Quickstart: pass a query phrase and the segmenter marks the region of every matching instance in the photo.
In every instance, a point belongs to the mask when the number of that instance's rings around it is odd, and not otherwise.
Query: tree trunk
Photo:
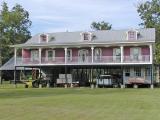
[[[1,48],[0,50],[0,68],[2,65],[2,59],[1,52]],[[2,71],[0,69],[0,84],[2,84]]]
[[[157,65],[156,68],[156,83],[160,83],[159,78],[159,65]]]

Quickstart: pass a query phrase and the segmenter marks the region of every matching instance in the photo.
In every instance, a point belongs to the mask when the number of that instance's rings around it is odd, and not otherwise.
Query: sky
[[[8,4],[9,8],[11,8],[17,3],[21,5],[29,12],[30,16],[30,20],[32,21],[32,25],[30,29],[32,35],[39,33],[58,32],[71,31],[89,31],[91,30],[90,26],[93,21],[104,21],[108,22],[112,24],[112,28],[117,30],[121,29],[136,28],[140,28],[139,24],[142,22],[137,12],[136,4],[141,1],[143,0],[5,0]]]

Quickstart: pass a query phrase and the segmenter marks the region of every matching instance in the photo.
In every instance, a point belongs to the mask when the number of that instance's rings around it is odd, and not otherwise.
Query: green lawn
[[[160,89],[153,89],[155,90],[147,89],[94,89],[92,90],[88,88],[83,88],[65,89],[61,88],[41,89],[34,89],[28,88],[30,89],[20,88],[0,88],[0,120],[104,120],[160,120]]]

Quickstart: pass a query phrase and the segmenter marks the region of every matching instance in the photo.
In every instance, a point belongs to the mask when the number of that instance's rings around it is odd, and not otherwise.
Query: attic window
[[[47,35],[43,34],[41,34],[40,37],[40,42],[47,42]]]
[[[92,37],[92,34],[88,32],[83,32],[85,33],[81,33],[81,37],[82,41],[91,41]]]
[[[127,39],[130,40],[137,40],[137,31],[131,30],[132,31],[128,31],[127,34]]]
[[[89,40],[89,34],[88,33],[84,33],[83,37],[84,35],[84,40]]]

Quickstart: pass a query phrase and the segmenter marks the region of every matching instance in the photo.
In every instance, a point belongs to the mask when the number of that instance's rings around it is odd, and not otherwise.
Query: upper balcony
[[[16,66],[39,65],[91,65],[110,64],[136,64],[151,64],[152,62],[152,50],[151,46],[142,46],[138,47],[130,46],[119,46],[115,47],[105,47],[77,48],[55,48],[53,49],[49,48],[29,49],[22,49],[21,55],[16,54],[18,53],[16,50],[15,59],[15,64]]]
[[[45,65],[53,65],[66,64],[70,65],[74,64],[72,65],[85,64],[113,64],[111,63],[116,64],[116,63],[119,64],[121,63],[121,57],[119,56],[101,56],[101,58],[95,59],[94,57],[93,61],[91,56],[87,56],[83,58],[76,56],[77,57],[72,57],[72,60],[68,60],[70,59],[69,57],[66,63],[65,61],[65,57],[55,57],[54,59],[52,58],[42,58],[40,61],[39,58],[33,58],[35,59],[30,58],[26,58],[18,57],[16,60],[16,65],[36,65],[40,64]],[[142,55],[137,57],[131,56],[124,56],[123,59],[123,63],[149,63],[150,61],[150,56],[148,55]]]

